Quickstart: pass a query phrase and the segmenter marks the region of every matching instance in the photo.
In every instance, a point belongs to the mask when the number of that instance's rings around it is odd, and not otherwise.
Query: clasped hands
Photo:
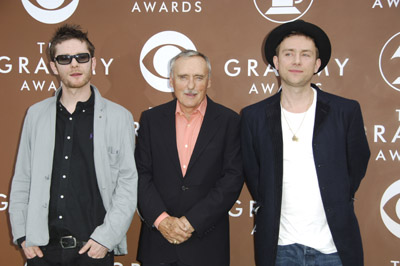
[[[190,223],[184,215],[180,218],[169,216],[162,220],[158,226],[158,229],[165,239],[172,244],[180,244],[184,242],[189,239],[194,231],[194,229],[191,225]]]

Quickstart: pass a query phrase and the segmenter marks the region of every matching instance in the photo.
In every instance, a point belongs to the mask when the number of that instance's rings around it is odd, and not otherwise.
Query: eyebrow
[[[282,52],[289,51],[296,51],[296,49],[294,48],[286,48],[288,49],[283,49]],[[312,52],[312,50],[310,49],[302,49],[304,50],[300,50],[300,52]]]
[[[195,74],[191,76],[198,77],[205,77],[208,75],[204,74]],[[190,76],[192,75],[186,74],[177,74],[178,77],[185,77]]]

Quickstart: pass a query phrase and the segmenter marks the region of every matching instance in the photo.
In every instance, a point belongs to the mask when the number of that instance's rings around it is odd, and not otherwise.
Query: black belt
[[[64,236],[58,239],[54,239],[50,240],[49,245],[52,245],[59,246],[64,249],[81,248],[88,242],[77,240],[75,237],[71,236]]]

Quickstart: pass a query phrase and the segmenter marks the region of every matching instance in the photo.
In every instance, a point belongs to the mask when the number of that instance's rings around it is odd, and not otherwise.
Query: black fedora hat
[[[315,44],[319,51],[319,57],[321,61],[321,65],[317,72],[317,73],[321,71],[328,63],[331,55],[331,46],[329,38],[323,30],[317,26],[313,24],[306,22],[302,20],[298,20],[283,24],[277,27],[270,32],[267,38],[264,46],[266,59],[269,64],[274,67],[273,58],[276,54],[276,50],[277,46],[281,43],[283,39],[292,33],[296,32],[301,33],[313,39]]]

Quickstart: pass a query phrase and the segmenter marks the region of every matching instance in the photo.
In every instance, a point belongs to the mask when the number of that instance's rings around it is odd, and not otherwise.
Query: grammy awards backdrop
[[[0,264],[17,266],[25,263],[22,252],[12,242],[8,211],[10,187],[23,120],[28,106],[53,95],[60,83],[49,67],[47,51],[49,40],[56,28],[65,23],[78,24],[89,33],[89,37],[96,47],[97,66],[92,80],[103,96],[126,107],[138,122],[143,111],[172,99],[172,91],[168,84],[168,60],[183,49],[195,49],[210,57],[212,68],[212,86],[207,93],[211,98],[239,113],[243,107],[262,100],[276,93],[279,88],[277,75],[263,57],[263,43],[267,34],[278,25],[298,18],[319,25],[330,37],[333,49],[330,62],[322,72],[315,76],[313,81],[325,91],[359,101],[363,112],[365,128],[371,151],[371,157],[367,173],[356,195],[355,207],[361,229],[366,266],[400,265],[400,12],[400,0],[355,0],[351,1],[293,0],[128,0],[121,1],[101,0],[92,1],[74,0],[2,0],[0,4],[0,118],[1,130],[0,177]],[[245,186],[240,196],[230,212],[231,266],[253,266],[253,217],[251,211],[253,202]],[[115,266],[139,266],[136,257],[140,224],[140,217],[136,213],[128,234],[128,255],[115,258]],[[139,129],[137,121],[134,128]]]

